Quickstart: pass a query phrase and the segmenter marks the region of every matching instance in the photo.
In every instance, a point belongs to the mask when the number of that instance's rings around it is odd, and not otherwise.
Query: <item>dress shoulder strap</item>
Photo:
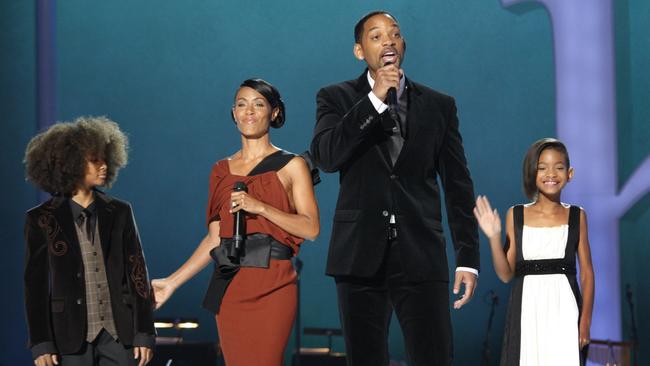
[[[566,249],[565,258],[573,258],[577,249],[578,244],[580,240],[580,212],[581,210],[579,206],[571,205],[569,209],[568,233]]]
[[[524,205],[520,205],[513,206],[513,222],[515,233],[515,245],[517,246],[516,255],[516,261],[520,261],[523,260],[522,247],[523,228],[524,222]]]
[[[578,230],[578,234],[579,236],[580,218],[580,213],[581,209],[579,206],[571,205],[569,209],[569,219],[568,224],[570,229],[570,231],[572,227],[576,227]]]
[[[292,159],[297,155],[290,152],[283,150],[279,150],[271,154],[262,160],[248,175],[251,176],[260,174],[265,173],[271,171],[277,171],[281,169]]]

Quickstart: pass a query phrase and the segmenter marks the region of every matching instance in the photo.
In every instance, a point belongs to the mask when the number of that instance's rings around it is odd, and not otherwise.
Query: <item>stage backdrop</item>
[[[520,5],[504,9],[499,1],[432,2],[423,0],[404,2],[372,1],[200,1],[112,2],[68,0],[56,4],[55,67],[56,120],[70,120],[80,115],[107,115],[128,132],[131,141],[130,162],[110,192],[133,203],[152,279],[169,274],[188,257],[204,234],[208,175],[213,162],[235,152],[241,144],[228,114],[236,87],[246,78],[262,77],[279,87],[287,107],[287,124],[271,134],[275,145],[297,153],[307,149],[315,121],[315,93],[324,85],[360,76],[364,65],[352,57],[353,23],[367,11],[383,8],[396,14],[409,45],[404,66],[407,76],[456,97],[464,142],[477,193],[487,194],[502,213],[512,204],[524,201],[521,186],[521,160],[528,145],[538,138],[555,135],[555,91],[552,29],[547,11],[539,5]],[[0,118],[4,132],[0,134],[3,205],[0,238],[5,248],[2,258],[2,318],[0,366],[29,364],[22,298],[23,243],[22,238],[23,212],[37,203],[37,193],[25,180],[21,161],[26,143],[36,132],[35,4],[29,1],[0,2]],[[649,101],[650,23],[650,6],[643,0],[615,2],[615,23],[619,170],[598,172],[604,176],[616,175],[622,183],[650,152]],[[322,220],[320,238],[304,244],[300,256],[304,263],[301,294],[302,325],[306,327],[339,327],[334,284],[323,274],[339,177],[325,174],[317,190]],[[482,271],[475,299],[461,311],[453,311],[456,365],[476,365],[480,362],[489,310],[486,293],[493,289],[500,298],[490,336],[491,362],[497,365],[509,288],[495,277],[486,240],[482,237]],[[636,309],[649,307],[648,278],[642,269],[650,262],[648,232],[650,199],[641,200],[621,221],[621,289],[628,282],[635,293]],[[160,317],[187,317],[200,319],[200,329],[185,332],[187,340],[217,340],[213,318],[199,306],[209,276],[206,270],[182,288],[156,315]],[[406,359],[399,326],[393,321],[390,338],[391,359]],[[647,338],[650,322],[637,316],[642,344]],[[323,346],[326,339],[305,336],[304,346]],[[623,335],[629,337],[629,315],[623,303]],[[607,295],[624,301],[622,292]],[[343,351],[342,342],[336,341],[336,351]],[[646,353],[639,364],[650,362]]]

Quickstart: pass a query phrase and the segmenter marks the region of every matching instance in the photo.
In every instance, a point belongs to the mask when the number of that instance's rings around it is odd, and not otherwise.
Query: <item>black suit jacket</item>
[[[396,214],[401,258],[409,278],[413,280],[448,280],[449,274],[441,219],[440,189],[436,178],[439,176],[445,191],[447,214],[456,256],[456,265],[479,269],[478,229],[472,211],[474,204],[473,184],[468,169],[460,135],[454,99],[407,79],[405,92],[408,98],[407,137],[394,167],[382,143],[389,137],[385,131],[394,124],[387,112],[378,115],[368,96],[371,89],[365,71],[359,78],[322,88],[317,95],[317,122],[310,150],[319,167],[326,172],[340,172],[340,188],[333,225],[326,271],[328,275],[368,277],[376,273],[384,258],[387,241],[390,213]]]
[[[57,353],[66,354],[78,352],[86,339],[87,324],[84,271],[81,252],[68,199],[60,196],[56,196],[26,213],[25,234],[26,253],[24,278],[26,314],[30,338],[29,345],[35,358],[44,353]],[[96,191],[95,202],[100,235],[111,299],[112,309],[120,342],[126,345],[153,347],[155,332],[153,324],[153,308],[152,293],[138,233],[130,204]]]

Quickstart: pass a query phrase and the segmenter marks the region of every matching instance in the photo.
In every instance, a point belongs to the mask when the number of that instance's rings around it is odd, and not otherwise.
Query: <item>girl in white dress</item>
[[[529,149],[524,160],[523,175],[525,193],[533,202],[528,204],[511,207],[506,214],[506,235],[505,246],[501,247],[501,223],[497,209],[492,209],[486,196],[478,196],[474,213],[482,230],[489,239],[496,274],[505,284],[513,280],[512,292],[509,302],[501,359],[501,366],[522,365],[580,365],[584,363],[587,346],[590,340],[590,328],[594,297],[594,276],[588,239],[586,214],[581,208],[561,203],[561,191],[573,176],[573,170],[570,166],[568,153],[564,144],[556,139],[547,138],[535,142]],[[576,253],[579,261],[579,288],[576,273]]]

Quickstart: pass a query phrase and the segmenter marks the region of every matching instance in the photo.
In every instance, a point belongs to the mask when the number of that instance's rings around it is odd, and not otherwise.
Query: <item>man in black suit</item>
[[[387,335],[390,317],[394,308],[403,332],[410,365],[450,365],[452,358],[452,339],[448,289],[449,275],[442,225],[438,176],[444,188],[448,220],[456,256],[456,269],[453,293],[458,294],[463,283],[466,292],[453,303],[457,309],[469,301],[476,285],[479,266],[478,230],[472,211],[474,205],[473,188],[459,131],[454,99],[406,78],[400,66],[406,47],[396,19],[387,12],[379,11],[364,16],[355,27],[354,56],[368,65],[360,78],[325,87],[317,95],[317,121],[310,151],[322,170],[340,173],[340,190],[335,213],[326,272],[336,279],[340,316],[345,337],[348,365],[388,365]],[[392,102],[387,99],[390,88],[395,88],[395,98]]]
[[[102,193],[95,187],[110,186],[115,179],[120,168],[127,163],[127,138],[115,123],[104,118],[79,118],[73,123],[56,124],[32,139],[27,148],[25,158],[27,178],[38,187],[53,194],[52,198],[27,212],[25,227],[25,303],[32,355],[36,366],[49,366],[61,364],[65,366],[144,366],[152,357],[155,334],[153,323],[153,300],[140,241],[130,204]]]

